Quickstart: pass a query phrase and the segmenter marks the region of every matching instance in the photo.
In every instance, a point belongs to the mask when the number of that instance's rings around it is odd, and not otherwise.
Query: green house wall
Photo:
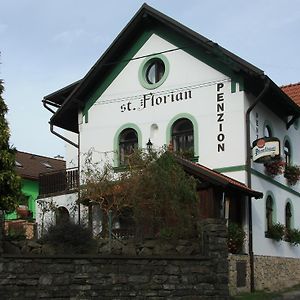
[[[39,190],[39,185],[37,181],[30,180],[26,179],[22,179],[22,191],[25,196],[29,197],[28,204],[28,206],[29,210],[33,212],[33,218],[36,218],[36,207],[35,203],[38,196]],[[8,214],[4,217],[8,220],[10,220],[17,219],[17,215],[16,212],[15,212]]]

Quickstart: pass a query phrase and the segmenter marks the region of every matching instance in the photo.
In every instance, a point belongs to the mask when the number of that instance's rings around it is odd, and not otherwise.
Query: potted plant
[[[289,185],[294,185],[299,181],[300,177],[300,170],[299,166],[295,165],[286,165],[284,173],[284,176],[287,180]]]
[[[228,229],[228,240],[227,245],[228,243],[228,249],[230,253],[240,253],[242,250],[245,238],[245,233],[241,225],[238,224],[233,222],[229,222]]]
[[[28,217],[29,216],[29,212],[28,207],[27,205],[19,205],[16,209],[16,211],[19,217],[23,219]]]
[[[285,240],[295,246],[300,244],[300,230],[298,229],[287,229],[286,232],[285,236]]]
[[[282,224],[278,222],[279,223],[274,224],[270,227],[266,233],[266,237],[273,239],[277,241],[279,241],[283,239],[285,232],[285,226]]]
[[[266,162],[267,163],[264,163],[265,168],[265,172],[268,176],[275,177],[275,176],[283,174],[285,165],[285,163],[281,157],[280,158]]]

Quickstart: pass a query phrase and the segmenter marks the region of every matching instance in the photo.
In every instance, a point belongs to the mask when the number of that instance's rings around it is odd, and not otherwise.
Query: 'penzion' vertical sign
[[[223,93],[224,83],[217,83],[216,88],[216,110],[217,130],[217,134],[216,138],[217,142],[217,151],[220,152],[224,152],[225,150],[225,136],[224,131],[225,111],[224,92]]]

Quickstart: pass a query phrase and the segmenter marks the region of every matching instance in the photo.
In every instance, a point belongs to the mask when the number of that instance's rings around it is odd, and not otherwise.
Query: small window
[[[289,203],[287,203],[285,209],[285,225],[287,230],[291,229],[292,225],[291,223],[292,219],[292,211],[291,204]]]
[[[159,55],[155,55],[150,57],[147,57],[142,63],[139,69],[139,80],[142,86],[147,89],[154,89],[158,87],[163,84],[167,77],[169,72],[169,64],[167,59],[164,55],[160,54]]]
[[[129,156],[138,148],[138,137],[137,132],[133,129],[129,128],[122,131],[119,138],[119,157],[120,165],[127,165]]]
[[[22,168],[23,166],[20,162],[16,161],[15,160],[15,164],[18,168]]]
[[[284,144],[284,155],[285,161],[287,165],[291,164],[291,149],[290,144],[288,140],[286,140]]]
[[[172,128],[172,142],[173,148],[175,152],[192,152],[193,155],[194,153],[194,134],[193,125],[191,121],[185,118],[177,120],[173,125]]]
[[[146,70],[145,77],[146,75],[146,79],[149,84],[154,84],[159,82],[162,78],[165,72],[165,66],[162,60],[158,59],[154,59],[150,64]]]
[[[54,168],[47,162],[42,162],[43,165],[47,168]]]
[[[272,131],[269,125],[266,125],[264,128],[264,136],[267,137],[272,137]]]
[[[266,218],[267,230],[268,232],[271,228],[273,224],[273,217],[274,211],[273,213],[274,202],[271,196],[268,196],[266,202]]]

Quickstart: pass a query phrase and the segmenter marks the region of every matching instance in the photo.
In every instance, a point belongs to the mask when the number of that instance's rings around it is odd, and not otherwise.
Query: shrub
[[[266,237],[273,239],[277,241],[279,241],[283,239],[285,231],[285,227],[284,225],[280,223],[275,223],[277,224],[273,224],[266,233]]]
[[[293,165],[286,165],[284,173],[284,177],[287,179],[289,185],[294,185],[299,181],[300,177],[300,170],[299,166]]]
[[[298,229],[287,229],[286,232],[286,237],[285,235],[286,241],[287,241],[295,246],[300,244],[300,230]]]
[[[54,247],[56,253],[78,254],[93,253],[96,249],[96,241],[92,238],[92,234],[90,230],[81,226],[81,225],[68,222],[60,223],[49,227],[46,234],[42,237],[41,241]]]
[[[26,235],[25,230],[23,223],[15,222],[10,222],[8,226],[7,237],[6,235],[6,240],[22,240],[26,239]]]
[[[243,246],[245,238],[245,233],[243,229],[240,225],[236,223],[230,222],[228,226],[228,248],[229,252],[234,253],[238,253],[242,251]]]
[[[283,174],[285,165],[285,162],[281,159],[283,158],[278,158],[280,159],[273,160],[264,164],[265,168],[265,174],[272,177]]]

